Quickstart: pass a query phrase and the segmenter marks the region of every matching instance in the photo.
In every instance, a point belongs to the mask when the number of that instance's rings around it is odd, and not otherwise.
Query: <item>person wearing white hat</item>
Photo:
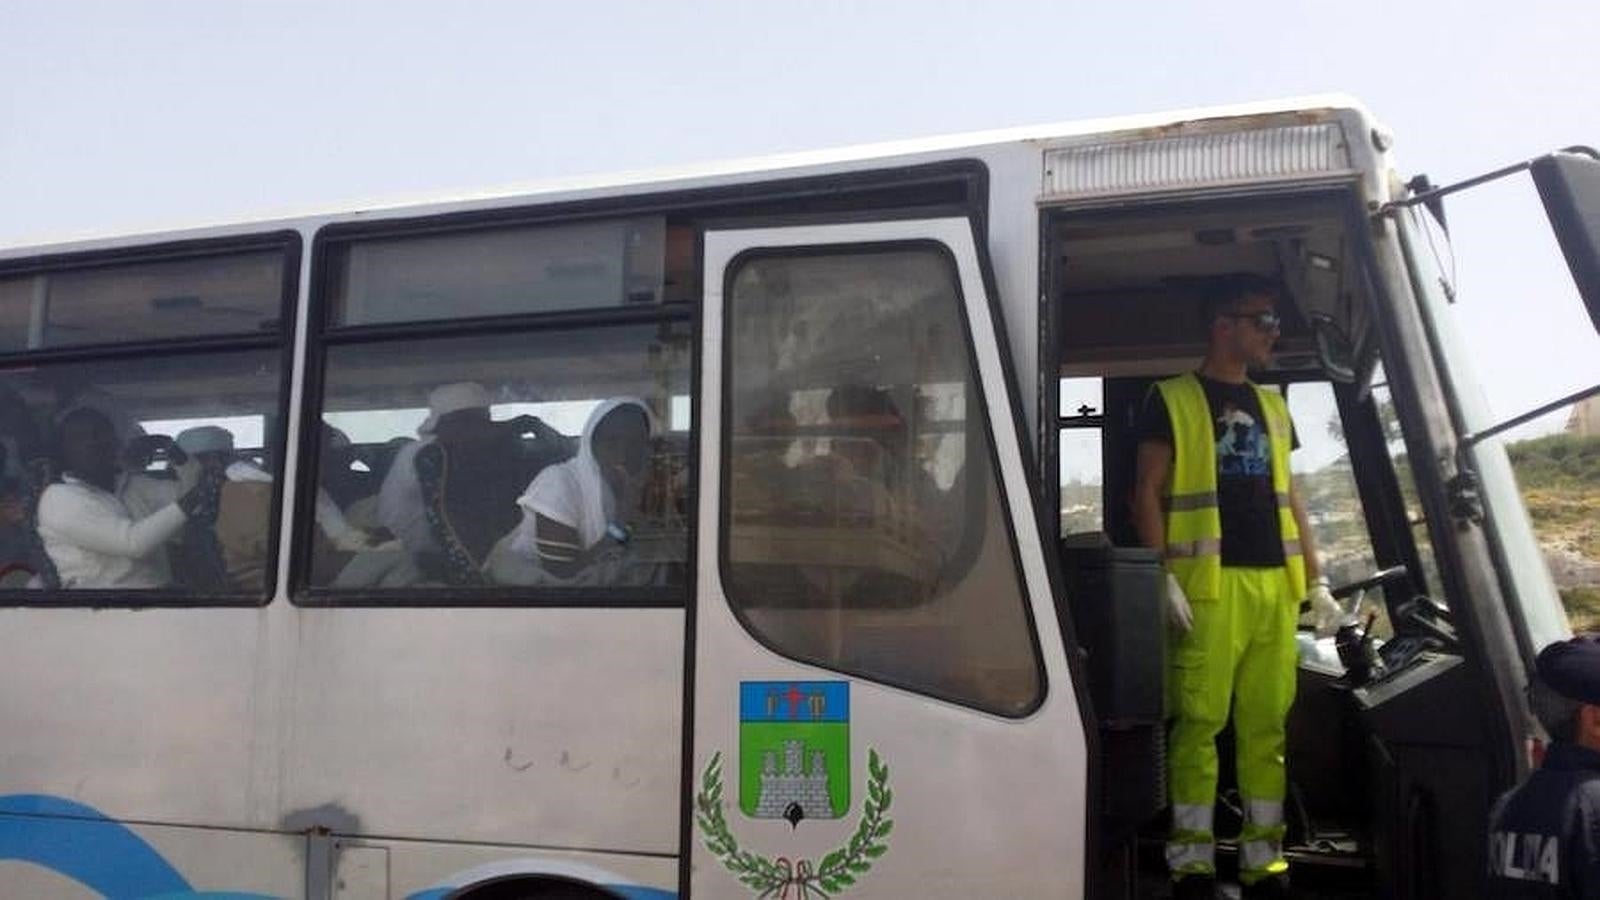
[[[420,439],[407,444],[396,453],[380,487],[377,509],[377,521],[392,533],[413,558],[441,553],[443,549],[435,538],[428,520],[425,503],[415,464],[417,452],[437,439],[435,432],[444,417],[480,409],[484,418],[489,416],[490,397],[482,385],[472,382],[459,382],[436,387],[429,394],[427,416],[417,429]],[[447,434],[452,426],[446,425]]]
[[[223,471],[224,481],[220,488],[217,512],[212,522],[186,524],[181,542],[173,548],[174,562],[186,587],[197,590],[261,592],[265,587],[265,569],[270,550],[269,531],[274,479],[271,474],[236,453],[233,433],[219,426],[205,425],[182,430],[173,442],[189,460],[179,467],[179,487],[190,482],[196,472],[207,467]]]
[[[380,490],[378,520],[399,539],[424,579],[459,585],[484,584],[482,567],[494,543],[517,524],[518,512],[512,500],[531,473],[518,440],[527,431],[545,436],[550,430],[530,415],[502,423],[491,420],[489,392],[473,381],[438,386],[429,395],[429,413],[417,429],[422,439],[401,449],[394,460]]]

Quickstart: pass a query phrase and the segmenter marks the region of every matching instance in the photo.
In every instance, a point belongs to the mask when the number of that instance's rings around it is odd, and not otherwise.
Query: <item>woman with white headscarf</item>
[[[524,518],[495,555],[502,557],[491,567],[491,575],[500,583],[554,582],[567,584],[594,581],[593,565],[625,547],[630,535],[628,523],[635,515],[648,471],[655,420],[647,406],[638,398],[624,397],[604,401],[590,413],[575,457],[540,471],[517,501]]]

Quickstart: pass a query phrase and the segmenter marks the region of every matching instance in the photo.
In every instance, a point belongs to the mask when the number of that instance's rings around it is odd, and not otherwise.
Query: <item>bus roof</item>
[[[595,198],[653,190],[701,188],[770,174],[800,175],[859,168],[860,164],[943,156],[985,147],[1017,143],[1061,141],[1090,136],[1145,131],[1154,137],[1169,129],[1204,121],[1316,111],[1348,111],[1368,121],[1371,115],[1357,99],[1343,93],[1328,93],[1263,101],[987,130],[646,169],[519,182],[478,190],[455,190],[424,195],[350,201],[300,208],[275,210],[258,217],[130,229],[84,232],[47,239],[32,237],[0,248],[0,259],[92,249],[100,245],[182,239],[316,225],[325,220],[447,213],[464,209]]]

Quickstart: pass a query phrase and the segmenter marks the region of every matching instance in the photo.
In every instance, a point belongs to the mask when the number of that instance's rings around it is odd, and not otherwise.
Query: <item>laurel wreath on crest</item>
[[[805,859],[791,861],[785,857],[768,858],[740,848],[723,814],[721,753],[715,753],[703,773],[701,789],[696,796],[697,822],[707,849],[745,885],[759,892],[759,897],[788,900],[792,889],[796,900],[826,899],[856,883],[888,849],[887,840],[894,822],[885,817],[893,799],[888,783],[888,769],[873,748],[868,751],[868,795],[859,824],[846,845],[824,855],[815,865]]]

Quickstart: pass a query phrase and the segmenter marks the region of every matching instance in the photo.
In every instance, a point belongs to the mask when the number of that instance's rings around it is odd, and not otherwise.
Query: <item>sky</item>
[[[920,136],[1337,91],[1358,96],[1394,132],[1400,169],[1447,183],[1573,143],[1600,145],[1600,3],[1534,1],[1490,6],[1471,2],[1096,2],[702,2],[298,2],[94,2],[0,0],[0,246],[79,235],[243,219],[371,201],[430,196],[564,176],[646,168]],[[1508,416],[1600,380],[1600,348],[1525,176],[1448,200],[1461,332],[1494,412]],[[1557,415],[1522,434],[1560,426]]]

